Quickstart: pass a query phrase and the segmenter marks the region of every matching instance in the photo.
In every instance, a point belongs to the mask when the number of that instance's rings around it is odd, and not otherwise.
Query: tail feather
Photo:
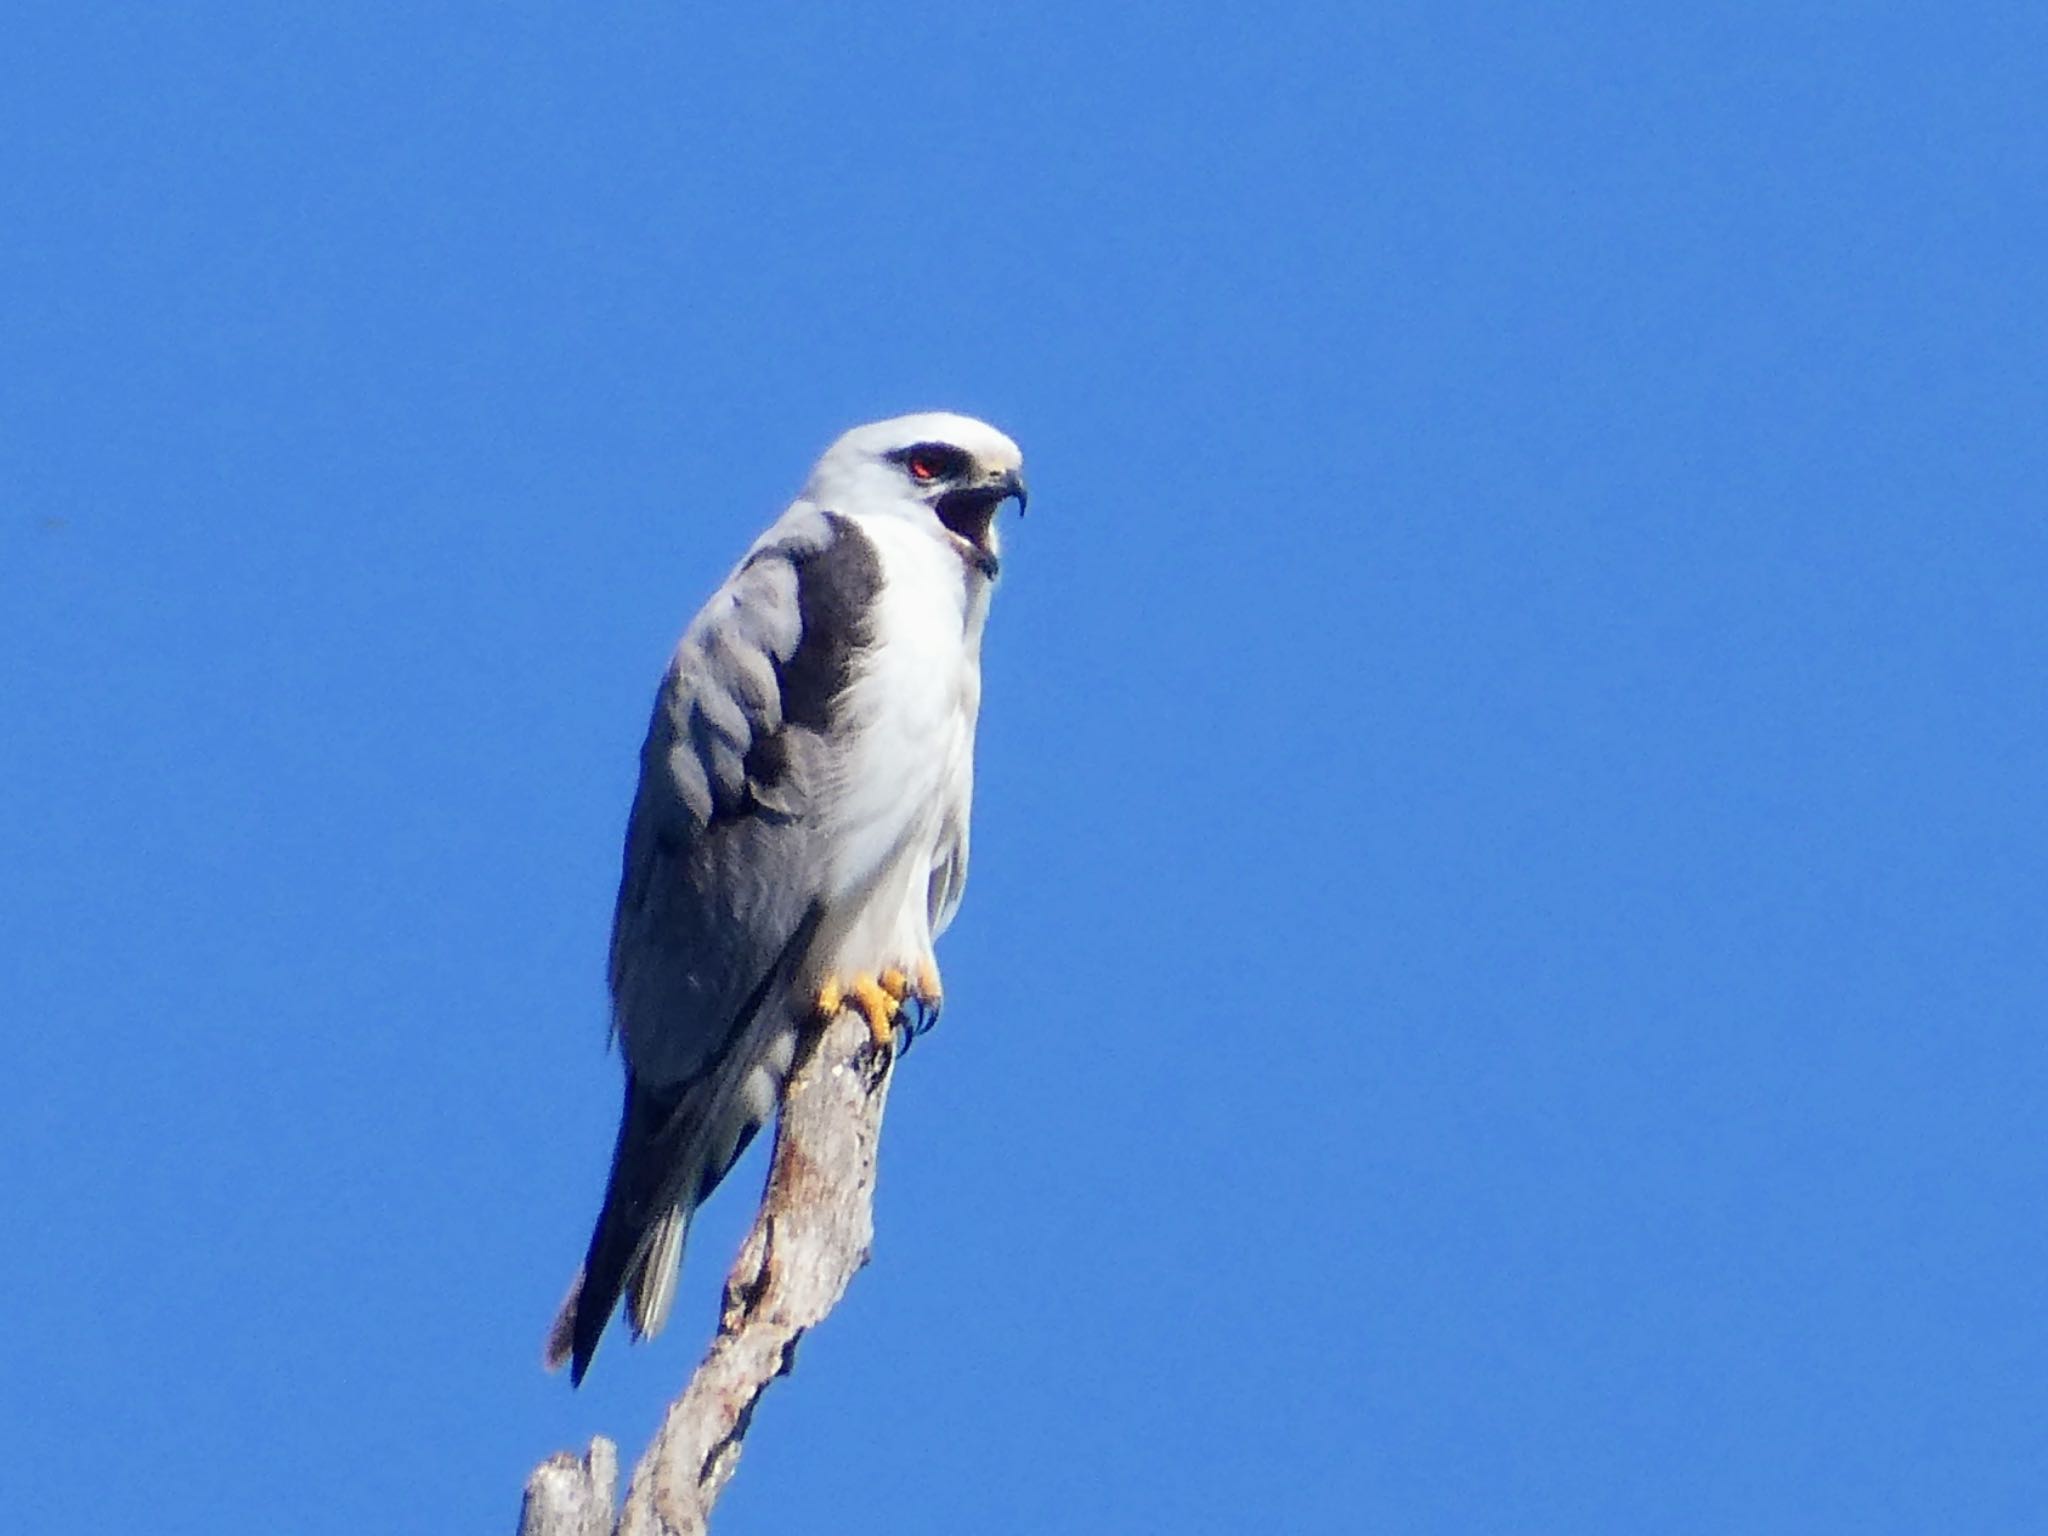
[[[622,1294],[632,1293],[631,1319],[637,1336],[658,1331],[670,1304],[688,1218],[676,1206],[678,1190],[694,1191],[695,1172],[678,1166],[672,1132],[695,1119],[695,1111],[641,1090],[629,1075],[624,1110],[606,1194],[581,1271],[550,1330],[545,1359],[551,1369],[569,1360],[572,1382],[579,1385]]]
[[[672,1207],[654,1226],[643,1257],[627,1284],[630,1323],[635,1339],[650,1339],[659,1333],[667,1320],[675,1294],[682,1254],[690,1217],[679,1207]]]
[[[672,1208],[648,1233],[645,1252],[624,1282],[631,1327],[635,1340],[652,1338],[661,1331],[672,1308],[690,1216],[678,1208]],[[580,1353],[577,1348],[578,1318],[584,1304],[586,1269],[579,1268],[550,1328],[544,1349],[543,1366],[552,1372],[575,1359],[572,1381],[579,1385],[596,1347],[594,1338]],[[615,1291],[601,1314],[607,1321],[617,1298]],[[594,1308],[599,1304],[600,1292],[593,1288],[589,1303]]]
[[[543,1362],[545,1369],[551,1372],[558,1370],[570,1360],[578,1304],[584,1280],[584,1271],[579,1268],[550,1327],[544,1347]]]

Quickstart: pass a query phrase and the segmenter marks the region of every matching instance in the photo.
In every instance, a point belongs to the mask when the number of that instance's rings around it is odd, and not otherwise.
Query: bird
[[[982,636],[1001,560],[995,517],[1004,503],[1027,504],[1021,450],[999,429],[965,415],[927,411],[850,429],[816,461],[794,502],[765,530],[686,629],[657,691],[628,822],[609,953],[610,1026],[624,1065],[624,1098],[607,1187],[583,1263],[546,1338],[545,1363],[580,1384],[621,1297],[634,1339],[654,1337],[667,1321],[693,1210],[709,1196],[772,1114],[805,1040],[846,1006],[859,1009],[880,1052],[935,1020],[944,997],[933,944],[959,909],[967,874]]]

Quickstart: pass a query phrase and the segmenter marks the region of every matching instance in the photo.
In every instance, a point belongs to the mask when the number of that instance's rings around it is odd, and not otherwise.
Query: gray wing
[[[869,640],[867,614],[881,577],[873,548],[846,520],[799,506],[775,525],[689,626],[659,692],[642,754],[640,779],[628,827],[610,958],[612,1021],[626,1064],[625,1104],[607,1193],[585,1264],[550,1338],[549,1360],[572,1356],[579,1381],[621,1291],[632,1291],[635,1333],[652,1334],[665,1318],[690,1212],[725,1173],[771,1110],[788,1062],[788,991],[818,921],[823,865],[817,806],[833,757],[830,709]]]
[[[685,635],[659,691],[642,754],[640,779],[629,821],[609,959],[613,1025],[631,1071],[653,1083],[680,1083],[696,1076],[719,1055],[744,996],[796,925],[805,893],[796,879],[805,840],[800,760],[822,744],[797,740],[804,731],[785,720],[780,675],[802,641],[798,564],[817,555],[813,539],[774,542],[756,551],[713,598]]]

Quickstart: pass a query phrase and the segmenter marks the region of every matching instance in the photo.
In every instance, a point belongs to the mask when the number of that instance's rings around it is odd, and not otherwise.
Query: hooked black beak
[[[1014,498],[1018,506],[1018,513],[1020,517],[1024,514],[1028,504],[1028,490],[1020,470],[1012,469],[1005,472],[995,484],[1002,494],[998,499],[998,506],[1001,500]]]

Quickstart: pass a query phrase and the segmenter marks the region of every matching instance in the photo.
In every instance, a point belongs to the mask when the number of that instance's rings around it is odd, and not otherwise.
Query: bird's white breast
[[[917,882],[919,901],[950,811],[964,824],[972,783],[973,734],[980,696],[979,647],[987,593],[985,583],[970,582],[960,556],[940,537],[910,521],[892,517],[859,518],[860,531],[874,544],[883,578],[870,620],[870,643],[840,705],[851,728],[844,779],[837,785],[835,817],[844,833],[837,849],[833,884],[841,893],[869,892],[879,904],[888,900],[874,885],[892,870],[903,880]]]

